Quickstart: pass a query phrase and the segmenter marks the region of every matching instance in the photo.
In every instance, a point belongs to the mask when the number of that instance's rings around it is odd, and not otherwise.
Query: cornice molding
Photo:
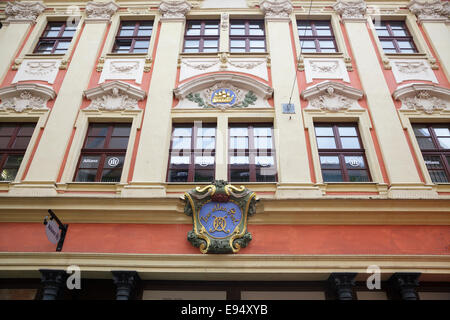
[[[9,2],[6,4],[5,13],[7,17],[6,23],[34,23],[39,15],[44,11],[47,7],[40,2],[31,2],[16,1],[12,2]]]
[[[290,0],[261,0],[259,4],[260,8],[264,12],[266,20],[290,21],[290,15],[293,10],[293,6]]]
[[[431,114],[442,111],[450,111],[450,89],[444,87],[440,87],[432,84],[414,83],[399,87],[399,88],[393,92],[394,99],[402,101],[402,106],[401,111],[409,111],[411,110],[422,111],[427,114]]]
[[[409,10],[413,13],[418,17],[419,22],[445,22],[449,20],[450,16],[450,3],[447,1],[434,0],[430,1],[426,1],[412,0],[408,5]]]
[[[171,1],[167,0],[163,0],[159,6],[159,10],[162,16],[161,19],[163,21],[173,20],[174,21],[184,21],[187,13],[191,10],[192,6],[188,1],[184,0],[173,0]]]
[[[106,2],[97,2],[91,1],[86,4],[86,22],[110,22],[112,15],[119,9],[119,5],[112,1]]]
[[[55,98],[56,94],[54,90],[51,87],[40,84],[27,83],[25,84],[17,84],[0,89],[0,98],[2,102],[0,104],[0,110],[13,110],[20,113],[29,110],[38,110],[47,109],[47,101]]]
[[[365,22],[366,20],[365,15],[367,10],[367,6],[365,0],[351,1],[338,0],[333,7],[336,12],[341,16],[343,21],[358,22]]]

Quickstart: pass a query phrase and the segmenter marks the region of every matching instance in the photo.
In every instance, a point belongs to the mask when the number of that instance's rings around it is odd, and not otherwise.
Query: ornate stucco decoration
[[[142,82],[142,78],[145,67],[145,59],[110,59],[108,58],[103,61],[102,72],[98,83],[102,83],[106,80],[133,80],[139,84]]]
[[[261,8],[265,14],[265,19],[280,20],[285,20],[289,21],[289,17],[293,9],[291,1],[287,0],[261,0],[259,4]]]
[[[159,7],[159,11],[160,11],[162,16],[161,20],[183,20],[185,19],[185,15],[189,12],[192,7],[192,6],[188,1],[184,0],[176,0],[172,1],[166,0],[168,1],[161,1],[161,3]]]
[[[450,89],[430,84],[416,83],[399,87],[393,94],[394,99],[402,101],[402,106],[400,111],[416,111],[423,112],[427,114],[432,114],[441,111],[450,112]]]
[[[48,100],[54,99],[56,95],[55,91],[51,87],[39,84],[26,83],[28,84],[18,84],[6,87],[0,89],[0,97],[1,101],[0,106],[0,111],[12,110],[20,113],[25,111],[40,110],[47,110],[47,104]]]
[[[425,59],[403,59],[395,60],[391,59],[390,62],[393,74],[396,81],[398,83],[408,80],[419,80],[430,81],[436,83],[438,82],[436,77],[429,64]]]
[[[13,2],[7,2],[6,4],[5,13],[7,17],[6,23],[34,23],[36,19],[47,7],[40,2],[31,2],[15,1]]]
[[[180,100],[176,108],[217,108],[223,111],[228,109],[237,108],[249,108],[247,107],[264,108],[269,107],[267,99],[271,97],[273,93],[273,89],[265,84],[247,76],[224,73],[200,77],[184,83],[174,90],[175,97]]]
[[[20,81],[31,80],[36,80],[45,81],[51,84],[53,84],[56,77],[58,73],[61,60],[57,59],[55,60],[51,59],[31,60],[25,59],[20,65],[19,69],[14,78],[12,83],[16,83]]]
[[[356,101],[363,97],[363,92],[359,90],[341,83],[330,81],[325,81],[310,87],[303,91],[301,95],[302,98],[309,101],[308,109],[313,109],[329,112],[335,112],[344,111],[350,109],[361,109],[361,108]]]
[[[93,22],[110,22],[111,16],[119,9],[119,5],[112,1],[106,2],[97,2],[91,1],[86,4],[86,21]]]
[[[419,21],[447,21],[450,17],[450,3],[447,1],[442,1],[438,0],[432,1],[424,1],[412,0],[408,5],[408,7],[412,13],[413,13],[418,17]]]
[[[340,58],[331,59],[329,58],[305,58],[303,60],[306,79],[307,83],[313,82],[313,79],[340,79],[346,82],[350,82],[350,80],[345,63],[344,59]]]
[[[85,110],[102,110],[111,111],[134,110],[139,110],[138,105],[138,101],[144,99],[146,95],[145,91],[141,90],[141,89],[121,81],[113,81],[85,91],[84,94],[87,99],[92,100],[92,103]]]
[[[247,218],[256,212],[256,194],[243,186],[238,187],[228,184],[228,182],[221,180],[216,180],[210,185],[204,187],[200,187],[187,191],[184,195],[183,199],[185,203],[184,212],[193,219],[193,230],[188,232],[187,239],[194,246],[199,248],[202,253],[216,253],[220,254],[233,253],[237,253],[241,248],[245,248],[252,239],[251,233],[247,231]]]
[[[229,14],[227,13],[222,13],[221,16],[221,26],[222,30],[226,31],[227,29],[228,31],[229,25]]]
[[[341,15],[343,20],[358,21],[365,21],[365,15],[367,8],[367,6],[364,0],[354,1],[350,1],[338,0],[333,7],[336,12]]]

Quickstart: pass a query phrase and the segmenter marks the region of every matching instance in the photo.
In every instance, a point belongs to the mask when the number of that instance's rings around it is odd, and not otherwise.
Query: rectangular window
[[[64,22],[49,22],[46,27],[42,35],[39,39],[38,43],[33,53],[46,54],[65,54],[69,47],[73,37],[76,31],[77,26],[69,26]]]
[[[301,50],[304,53],[316,53],[321,52],[326,53],[333,52],[337,52],[337,48],[330,21],[322,20],[315,21],[307,20],[297,20],[298,35],[300,40]]]
[[[119,28],[118,32],[116,36],[115,43],[113,49],[113,53],[147,53],[149,46],[152,33],[153,29],[153,21],[122,21]]]
[[[374,22],[376,31],[380,42],[384,52],[387,53],[417,53],[417,50],[414,44],[412,37],[408,31],[404,21],[379,21]]]
[[[77,182],[120,182],[123,166],[131,128],[131,124],[117,124],[91,123],[88,129],[88,133],[82,149],[74,180]]]
[[[20,124],[16,123],[0,123],[0,181],[13,181],[17,174],[35,127],[35,123],[24,123]]]
[[[189,53],[214,52],[218,52],[219,44],[219,20],[208,20],[206,21],[188,21],[187,23],[184,41],[184,52]]]
[[[450,182],[450,124],[435,124],[431,125],[427,124],[414,124],[413,129],[424,159],[426,165],[431,178],[434,183],[445,183]]]
[[[277,176],[275,158],[275,151],[273,139],[273,128],[272,124],[232,124],[229,128],[229,180],[232,182],[277,182]]]
[[[324,182],[367,182],[371,181],[364,150],[358,130],[357,124],[315,124],[315,132],[319,154],[320,163]]]
[[[260,20],[230,20],[230,52],[237,52],[235,53],[244,52],[266,52],[265,40],[264,21]]]
[[[185,124],[181,125],[177,124],[173,126],[171,145],[169,156],[168,182],[210,182],[214,180],[215,174],[215,154],[216,132],[216,124],[194,123],[196,124]]]

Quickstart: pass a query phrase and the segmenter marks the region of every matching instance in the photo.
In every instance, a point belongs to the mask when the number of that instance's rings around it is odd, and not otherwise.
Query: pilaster
[[[117,289],[116,292],[116,300],[130,300],[131,297],[132,299],[133,291],[140,280],[138,273],[135,271],[112,271],[114,284],[115,284]]]
[[[332,273],[328,280],[332,290],[334,291],[335,296],[337,300],[353,300],[353,288],[355,284],[355,278],[358,273]]]
[[[56,300],[61,290],[65,284],[65,281],[67,277],[67,273],[63,270],[54,270],[42,269],[38,271],[40,271],[41,275],[41,282],[43,287],[42,300]]]

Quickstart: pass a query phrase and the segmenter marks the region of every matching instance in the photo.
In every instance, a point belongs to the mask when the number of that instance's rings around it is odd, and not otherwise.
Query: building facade
[[[0,1],[0,299],[389,299],[450,299],[450,54],[449,3],[444,1],[291,1],[287,0],[67,1]],[[211,201],[225,202],[247,189],[255,194],[246,226],[251,235],[231,252],[211,253],[203,245],[188,240],[195,216],[189,216],[189,191],[196,190],[198,199],[212,195],[223,186],[228,195]],[[47,239],[43,220],[51,209],[68,228],[61,251]],[[81,290],[67,288],[68,270],[81,270]],[[232,220],[215,217],[214,228],[225,233]]]

